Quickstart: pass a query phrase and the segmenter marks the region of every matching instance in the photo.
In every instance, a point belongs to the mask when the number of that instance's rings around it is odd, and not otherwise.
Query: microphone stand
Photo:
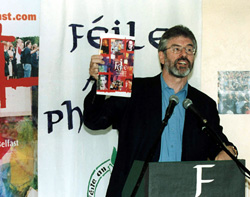
[[[226,152],[237,165],[238,166],[245,172],[250,176],[250,172],[237,158],[237,157],[232,154],[227,148],[225,144],[220,138],[213,128],[209,125],[206,119],[199,117],[204,125],[202,129],[207,135],[212,137],[212,138],[219,147]]]
[[[160,140],[165,127],[168,123],[168,121],[172,114],[168,114],[166,113],[165,117],[162,121],[161,127],[157,137],[152,147],[149,152],[145,161],[144,162],[141,172],[134,188],[132,192],[131,197],[135,197],[136,194],[138,190],[144,176],[148,167],[148,163],[151,161],[154,156],[156,150],[159,142]]]

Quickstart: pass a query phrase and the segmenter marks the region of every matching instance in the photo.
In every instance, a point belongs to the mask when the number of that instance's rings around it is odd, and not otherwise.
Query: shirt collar
[[[172,89],[173,91],[173,89],[169,87],[166,83],[163,78],[162,73],[161,74],[161,78],[160,76],[161,80],[161,85],[162,91],[169,89]],[[177,94],[181,93],[182,95],[184,93],[185,98],[186,98],[188,90],[188,82],[187,82],[181,91],[180,90]]]

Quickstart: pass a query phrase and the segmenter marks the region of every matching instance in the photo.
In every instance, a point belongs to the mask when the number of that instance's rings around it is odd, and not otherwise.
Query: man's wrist
[[[227,146],[227,147],[232,154],[236,157],[238,156],[238,152],[237,148],[233,145],[231,145]]]

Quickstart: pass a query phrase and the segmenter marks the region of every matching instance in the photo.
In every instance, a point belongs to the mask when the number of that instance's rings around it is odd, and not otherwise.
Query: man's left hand
[[[232,160],[232,159],[223,149],[222,152],[221,150],[217,156],[216,156],[215,160]],[[226,146],[229,151],[236,157],[237,156],[237,152],[233,146]]]

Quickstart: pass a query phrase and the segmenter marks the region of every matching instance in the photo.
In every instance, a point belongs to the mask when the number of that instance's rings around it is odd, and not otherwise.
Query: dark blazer
[[[118,152],[108,188],[107,195],[113,197],[120,196],[127,177],[134,160],[145,160],[150,149],[156,139],[157,134],[160,130],[162,118],[162,103],[160,75],[150,78],[135,78],[133,81],[131,98],[111,97],[105,100],[105,96],[96,95],[96,85],[94,85],[91,91],[86,97],[84,103],[84,122],[87,127],[93,130],[104,129],[111,125],[119,131],[118,148]],[[188,110],[186,110],[183,137],[182,161],[198,161],[210,159],[213,160],[220,150],[215,144],[201,129],[200,121]],[[216,104],[213,100],[203,93],[189,85],[187,97],[191,99],[196,107],[208,121],[222,139],[227,145],[231,144],[222,132],[222,128],[219,124],[219,116],[216,108]],[[160,151],[160,141],[153,160],[158,162]]]

